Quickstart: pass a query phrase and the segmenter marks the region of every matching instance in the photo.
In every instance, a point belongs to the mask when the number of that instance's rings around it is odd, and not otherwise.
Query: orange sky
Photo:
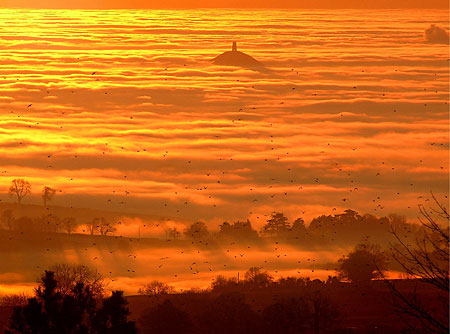
[[[260,229],[272,210],[282,211],[291,220],[301,217],[308,221],[318,215],[339,213],[348,208],[380,216],[398,213],[413,221],[418,217],[417,203],[429,205],[430,189],[442,201],[449,193],[449,85],[448,10],[288,10],[115,10],[107,11],[0,9],[0,189],[0,201],[8,204],[15,200],[6,194],[13,178],[24,178],[32,184],[32,193],[23,199],[22,204],[42,205],[41,189],[46,185],[58,190],[50,205],[152,215],[167,222],[204,221],[212,230],[225,220],[250,219],[254,228]],[[266,71],[214,65],[210,59],[231,48],[231,41],[238,41],[238,49],[251,55],[266,66]],[[198,256],[197,263],[213,256],[193,250],[194,255],[177,254],[168,272],[175,275],[191,255]],[[237,248],[231,263],[241,271],[253,264],[258,256],[248,253],[241,259]],[[310,257],[287,248],[283,275],[291,274],[296,257]],[[154,253],[144,249],[137,257],[143,263],[161,259]],[[76,253],[50,255],[45,261],[76,258]],[[333,261],[346,250],[321,254],[321,259]],[[210,280],[209,271],[204,265],[205,276],[198,276],[199,284]],[[218,252],[215,264],[222,265],[225,257]],[[105,254],[105,269],[115,258]],[[89,255],[91,259],[100,255],[95,247]],[[407,1],[412,6],[426,1]],[[141,275],[150,275],[156,265]],[[19,1],[2,1],[10,5]],[[123,277],[125,286],[130,277]],[[136,277],[144,282],[148,277]]]
[[[425,30],[433,23],[448,31],[448,13],[444,11],[282,11],[235,11],[231,10],[167,11],[48,11],[3,9],[1,14],[0,103],[1,112],[0,153],[1,158],[0,201],[10,202],[7,191],[12,179],[19,177],[31,181],[32,193],[23,202],[41,204],[41,188],[46,185],[59,190],[51,204],[66,206],[85,207],[209,221],[214,226],[224,220],[253,218],[257,228],[263,223],[262,217],[275,209],[285,212],[289,218],[307,218],[348,208],[380,215],[396,212],[415,219],[417,202],[432,190],[438,195],[448,194],[448,46],[436,40],[425,40]],[[232,40],[238,40],[238,48],[250,54],[268,67],[270,72],[260,73],[240,68],[215,66],[209,60],[230,48]]]
[[[449,7],[449,0],[375,0],[285,0],[281,1],[265,0],[168,0],[82,0],[72,1],[66,0],[0,0],[0,7],[46,8],[112,8],[116,9],[121,8],[436,8],[445,9]]]

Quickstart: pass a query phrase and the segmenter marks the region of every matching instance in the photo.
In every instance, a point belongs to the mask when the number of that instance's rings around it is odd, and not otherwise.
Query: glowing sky
[[[448,195],[449,111],[448,46],[431,34],[425,39],[424,30],[435,24],[448,32],[448,10],[367,11],[355,10],[251,10],[116,10],[104,11],[0,9],[0,201],[13,202],[7,193],[11,180],[20,177],[32,183],[32,194],[23,200],[23,204],[41,204],[41,189],[46,185],[58,190],[50,204],[150,215],[174,222],[205,221],[213,230],[224,220],[249,219],[258,230],[272,210],[282,211],[291,219],[341,212],[348,208],[381,216],[396,212],[415,220],[418,203],[425,201],[431,189],[439,198]],[[75,249],[39,258],[39,270],[57,261],[86,259],[103,271],[113,270],[117,286],[132,286],[132,292],[151,278],[171,277],[177,287],[204,286],[213,276],[204,264],[194,282],[186,262],[210,259],[215,274],[243,270],[276,253],[267,246],[236,260],[230,257],[243,251],[236,248],[229,255],[219,249],[214,253],[199,253],[197,249],[172,250],[171,258],[161,271],[157,271],[159,259],[170,251],[163,247],[158,250],[124,248],[111,255],[109,251],[113,244],[105,241],[104,249],[91,248],[87,254]],[[238,41],[238,48],[265,64],[267,70],[262,72],[213,65],[209,60],[230,48],[232,41]],[[297,258],[313,257],[308,251],[285,248],[286,258],[267,267],[284,275],[297,273]],[[348,249],[327,250],[315,255],[325,262],[334,261]],[[139,275],[129,276],[128,252],[136,252]],[[24,272],[1,273],[0,279],[21,282]],[[144,222],[137,219],[118,232],[125,234]],[[20,254],[12,254],[11,263],[20,262]],[[3,1],[7,6],[20,1]]]
[[[321,8],[412,8],[449,9],[449,4],[448,0],[378,0],[374,1],[362,0],[284,0],[280,1],[266,0],[163,0],[79,0],[75,1],[65,0],[0,0],[0,6],[7,7],[42,8],[92,8],[96,9],[143,8],[304,8],[316,9]]]
[[[10,10],[1,10],[0,101],[0,147],[1,165],[0,190],[2,201],[11,201],[5,193],[13,177],[21,177],[31,181],[34,195],[25,199],[23,203],[40,203],[40,191],[45,184],[59,190],[52,204],[80,206],[220,222],[224,219],[247,218],[281,209],[291,217],[331,213],[332,208],[352,208],[381,215],[396,212],[415,218],[418,197],[432,190],[438,194],[448,194],[448,45],[424,42],[424,30],[434,23],[448,29],[447,11],[395,11],[391,12],[331,11],[324,12],[292,11],[199,11],[79,11]],[[229,48],[232,40],[238,40],[238,48],[264,63],[272,71],[268,73],[212,65],[209,60]]]

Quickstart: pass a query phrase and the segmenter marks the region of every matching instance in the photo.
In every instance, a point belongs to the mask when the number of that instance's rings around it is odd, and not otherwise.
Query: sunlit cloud
[[[256,230],[262,227],[271,211],[282,211],[291,221],[302,216],[308,224],[315,216],[351,209],[380,216],[398,213],[416,222],[418,198],[432,191],[438,196],[448,195],[449,136],[448,113],[448,11],[391,11],[389,16],[354,11],[306,12],[283,11],[283,23],[275,10],[254,15],[245,11],[167,11],[49,11],[0,9],[1,50],[0,69],[0,201],[9,205],[14,199],[6,194],[13,178],[24,178],[32,184],[32,192],[22,203],[36,205],[35,212],[42,213],[42,187],[51,185],[57,192],[51,203],[56,211],[65,206],[93,210],[81,220],[77,232],[86,233],[85,223],[99,214],[113,221],[121,221],[115,235],[165,238],[165,229],[175,227],[181,231],[194,221],[204,221],[214,232],[222,222],[249,219]],[[0,273],[4,292],[33,281],[44,266],[63,261],[86,263],[110,274],[111,284],[135,294],[136,286],[151,279],[164,279],[178,288],[210,285],[212,274],[205,265],[194,275],[184,263],[191,256],[203,262],[210,257],[215,261],[214,274],[235,275],[253,265],[262,265],[261,258],[272,255],[265,248],[246,255],[240,263],[222,253],[209,253],[193,248],[182,255],[164,246],[156,252],[140,249],[134,269],[123,267],[134,250],[128,243],[123,252],[110,255],[111,249],[66,249],[63,254],[46,254],[42,264],[19,277],[14,272]],[[261,62],[269,71],[261,72],[230,66],[215,66],[210,60],[230,48],[235,39],[240,49]],[[302,274],[324,278],[329,273],[323,268],[299,268],[291,260],[266,267],[275,275]],[[176,259],[158,272],[157,262],[167,252]],[[323,252],[323,263],[336,260],[336,256]],[[289,248],[288,252],[298,257],[307,256]]]

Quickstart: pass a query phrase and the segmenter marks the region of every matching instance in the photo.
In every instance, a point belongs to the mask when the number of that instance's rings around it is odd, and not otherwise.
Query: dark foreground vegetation
[[[154,283],[140,296],[123,297],[119,290],[102,296],[93,294],[89,284],[75,283],[70,291],[62,292],[53,272],[46,272],[33,298],[29,299],[17,297],[1,307],[2,323],[6,329],[5,334],[33,333],[40,334],[55,334],[70,333],[77,334],[124,333],[160,334],[253,333],[281,334],[288,333],[333,333],[337,334],[358,333],[372,334],[379,333],[444,333],[444,331],[429,331],[430,327],[422,327],[420,322],[412,322],[413,328],[401,320],[408,315],[409,309],[395,304],[395,298],[388,284],[394,284],[397,292],[405,296],[413,295],[423,308],[433,311],[433,317],[444,324],[449,316],[439,304],[443,294],[437,289],[418,279],[393,280],[388,283],[382,280],[374,280],[363,283],[342,282],[336,277],[323,281],[298,278],[285,278],[275,281],[266,273],[251,269],[241,282],[219,278],[208,291],[176,293]]]
[[[392,304],[392,294],[384,281],[374,281],[364,286],[358,286],[351,283],[337,282],[321,282],[317,280],[296,280],[291,278],[266,287],[250,288],[246,285],[223,291],[219,289],[201,293],[169,294],[157,297],[143,296],[128,297],[131,313],[142,333],[295,333],[427,333],[422,328],[410,329],[401,319],[399,311]],[[395,280],[398,290],[406,294],[413,293],[416,287],[421,291],[416,297],[425,302],[424,307],[436,306],[438,296],[437,291],[425,286],[414,280]],[[445,313],[440,309],[441,320],[445,321]]]
[[[35,297],[30,298],[22,305],[14,307],[8,327],[5,331],[5,334],[25,333],[42,334],[122,334],[133,334],[137,332],[134,322],[126,320],[129,312],[126,307],[127,303],[121,291],[113,291],[111,296],[106,298],[97,298],[91,289],[91,285],[80,282],[76,282],[71,289],[66,291],[62,290],[55,279],[54,272],[46,271],[42,279],[41,285],[35,290]]]
[[[393,241],[390,258],[395,260],[408,278],[393,280],[386,277],[388,256],[378,245],[365,242],[359,244],[338,262],[337,276],[331,276],[325,281],[293,277],[275,279],[267,272],[258,267],[251,267],[242,278],[217,276],[208,290],[177,293],[167,284],[157,281],[150,282],[140,289],[141,296],[124,297],[121,291],[107,292],[107,286],[97,272],[82,266],[70,265],[57,265],[44,272],[40,285],[36,288],[34,297],[12,296],[2,300],[1,313],[5,334],[120,334],[148,333],[167,334],[184,333],[191,334],[224,333],[248,334],[255,333],[280,334],[301,333],[310,334],[333,333],[338,334],[359,333],[363,334],[390,333],[395,334],[432,333],[447,334],[449,330],[449,214],[446,208],[436,200],[436,208],[430,211],[420,206],[420,231],[413,242],[403,237],[404,231],[391,228]],[[438,222],[443,219],[444,225]]]

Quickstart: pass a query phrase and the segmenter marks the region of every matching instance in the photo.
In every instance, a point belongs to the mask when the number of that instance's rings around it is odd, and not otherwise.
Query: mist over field
[[[1,97],[1,199],[8,202],[7,190],[13,178],[26,178],[34,187],[25,204],[39,204],[42,186],[58,189],[52,204],[200,220],[217,223],[250,217],[259,227],[263,224],[261,216],[277,209],[295,219],[300,215],[307,218],[349,208],[379,215],[395,213],[415,219],[418,200],[431,190],[440,195],[448,193],[448,45],[433,42],[425,32],[433,24],[448,32],[445,11],[368,11],[346,10],[320,12],[308,11],[244,11],[222,10],[168,11],[131,11],[21,10],[3,9],[2,14]],[[264,66],[265,72],[250,70],[243,67],[214,65],[210,60],[231,48],[232,41],[236,41],[238,50],[250,55]]]
[[[107,306],[115,305],[123,316],[122,334],[151,333],[308,333],[409,333],[406,327],[429,328],[419,333],[447,333],[449,327],[441,321],[448,313],[448,301],[441,293],[448,290],[449,100],[449,12],[440,3],[432,9],[335,9],[337,2],[316,2],[329,9],[295,9],[292,1],[283,9],[116,9],[126,5],[120,1],[79,2],[80,7],[108,9],[57,9],[65,4],[42,0],[34,5],[42,9],[0,8],[0,330],[17,334],[27,321],[27,307],[42,299],[36,318],[45,319],[39,333],[51,334],[52,317],[44,312],[51,290],[62,309],[82,295],[97,301],[80,313],[90,331],[76,333],[105,333]],[[415,320],[405,324],[393,316],[399,310]],[[8,0],[4,6],[24,7],[20,0]],[[426,300],[417,310],[416,300]],[[447,304],[438,311],[438,300]]]

